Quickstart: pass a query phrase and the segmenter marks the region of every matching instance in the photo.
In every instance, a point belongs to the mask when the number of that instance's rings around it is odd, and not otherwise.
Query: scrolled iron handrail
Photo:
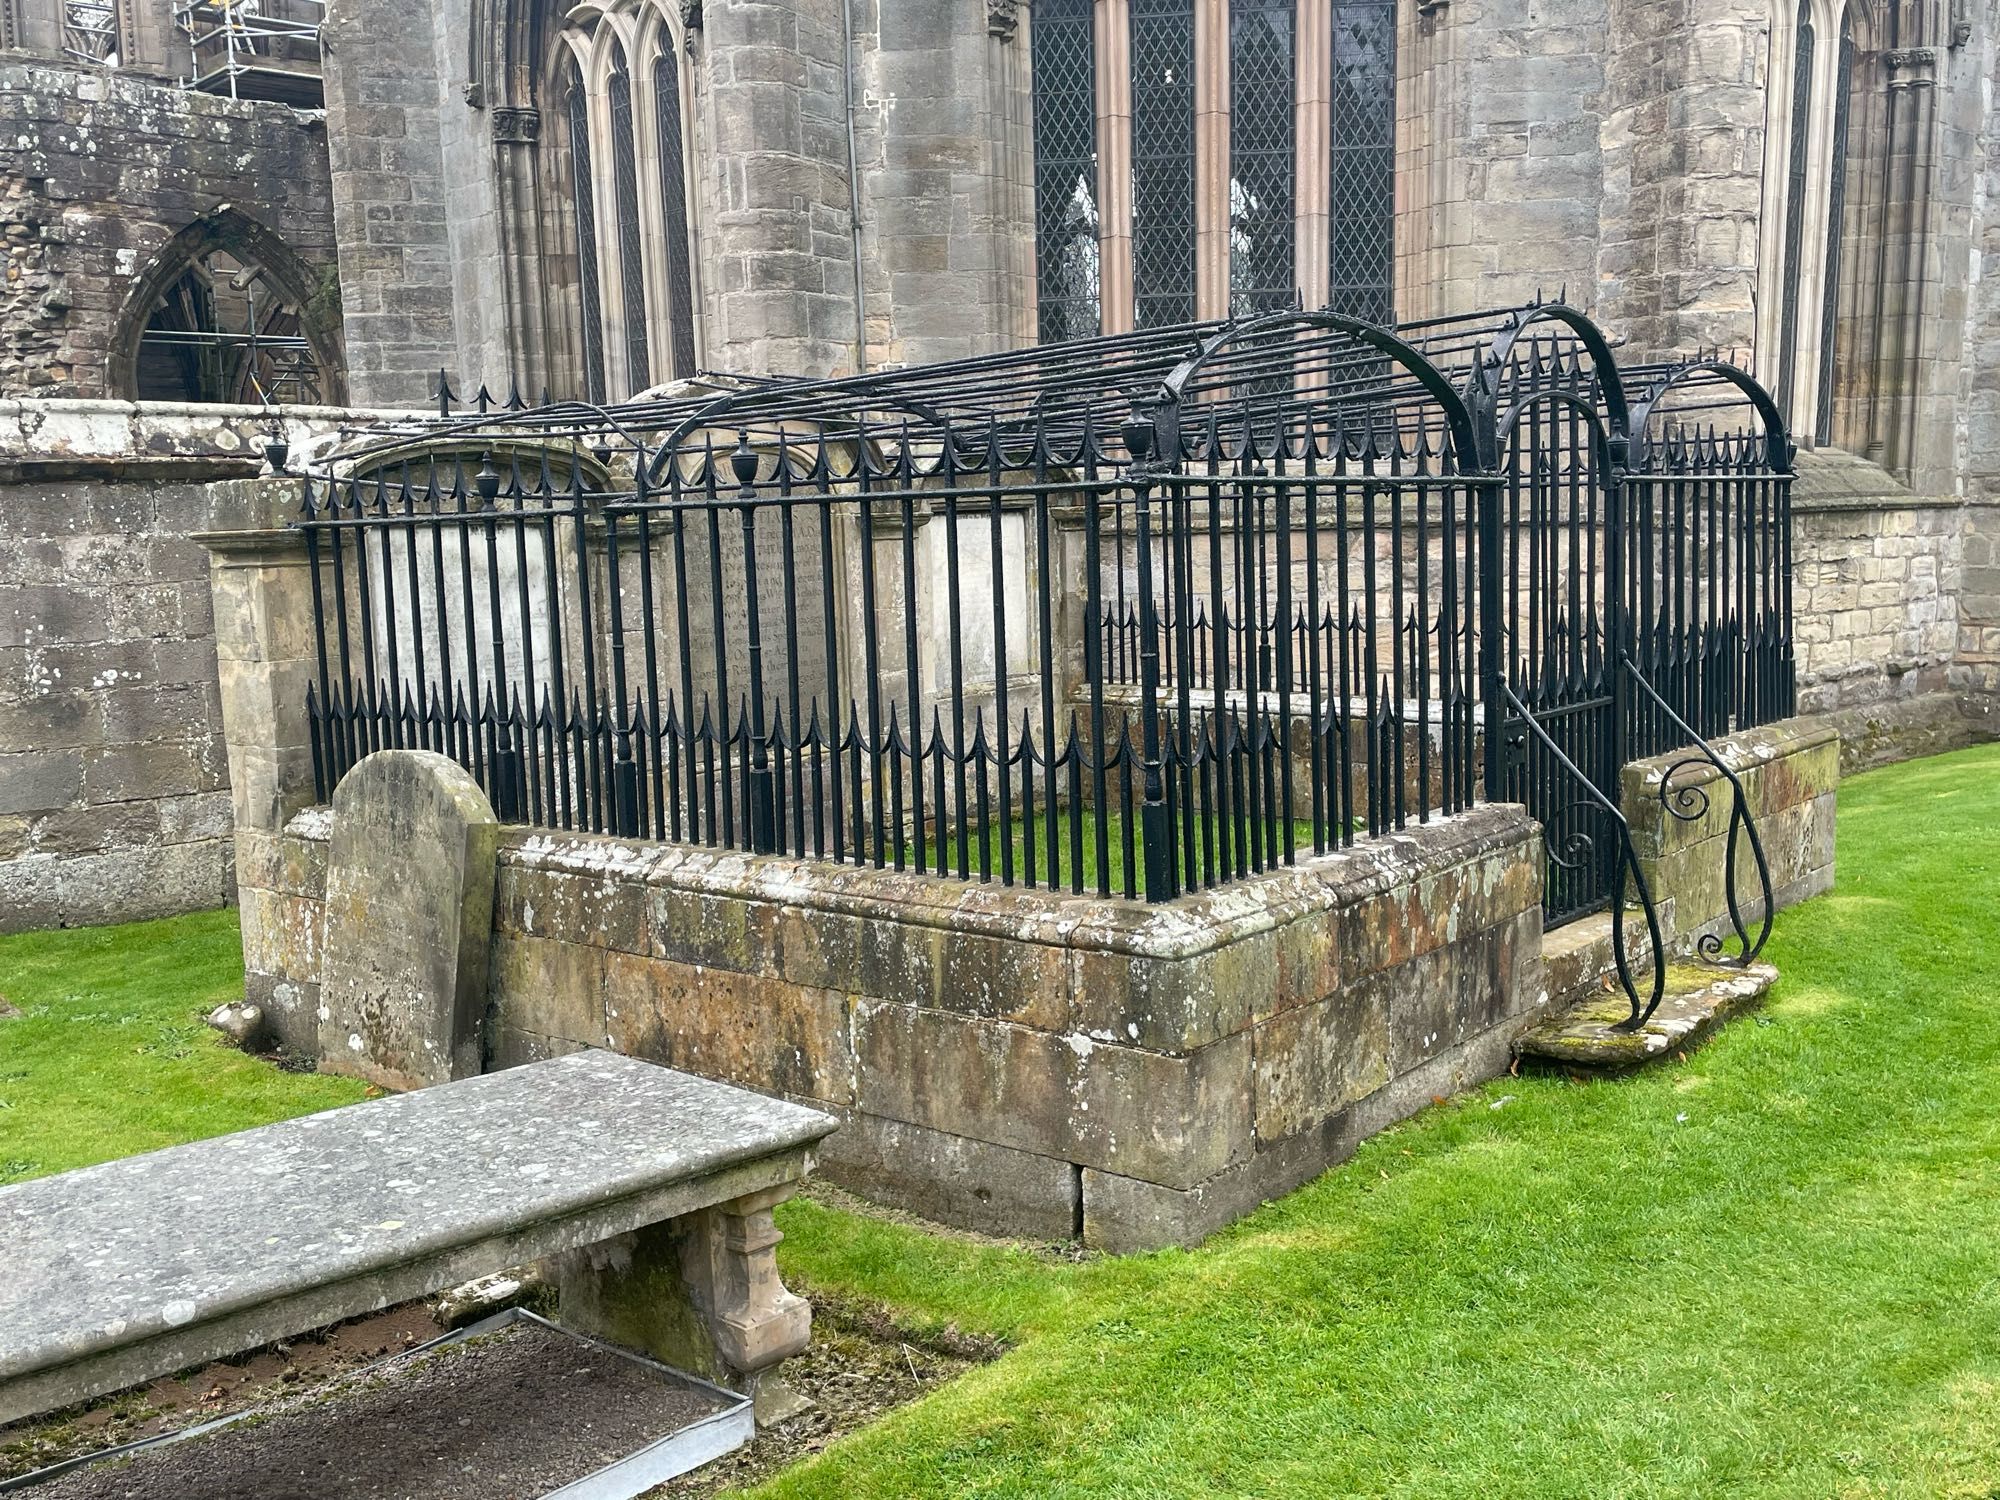
[[[1712,799],[1701,786],[1674,786],[1675,778],[1688,767],[1708,764],[1731,785],[1733,801],[1725,851],[1725,893],[1727,912],[1741,952],[1727,955],[1721,934],[1706,933],[1695,943],[1698,957],[1720,967],[1744,969],[1757,959],[1773,931],[1775,899],[1768,861],[1740,778],[1707,740],[1695,731],[1658,692],[1629,655],[1621,655],[1621,664],[1635,682],[1694,748],[1694,753],[1675,760],[1662,776],[1659,794],[1663,809],[1680,822],[1695,822],[1709,811]],[[1758,877],[1763,906],[1761,929],[1753,941],[1744,920],[1737,891],[1738,833],[1746,833]]]
[[[1635,1032],[1651,1018],[1664,996],[1666,981],[1665,952],[1655,904],[1636,855],[1629,823],[1621,811],[1565,753],[1512,688],[1504,683],[1500,689],[1511,711],[1564,770],[1583,788],[1587,796],[1565,806],[1557,816],[1558,821],[1573,808],[1594,805],[1615,829],[1618,837],[1620,874],[1611,900],[1613,957],[1620,985],[1631,1005],[1631,1015],[1614,1029]],[[1642,1000],[1627,954],[1624,933],[1625,884],[1628,878],[1637,892],[1650,936],[1652,971],[1650,993]],[[1582,869],[1596,853],[1595,840],[1580,830],[1572,830],[1556,845],[1552,842],[1548,857],[1562,869]]]

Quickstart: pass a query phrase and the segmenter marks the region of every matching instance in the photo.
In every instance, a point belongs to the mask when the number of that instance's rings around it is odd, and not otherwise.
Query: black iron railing
[[[521,822],[1069,890],[1168,899],[1493,798],[1523,800],[1551,829],[1550,916],[1556,921],[1617,900],[1631,852],[1598,816],[1625,761],[1792,712],[1788,439],[1768,397],[1718,360],[1621,372],[1596,328],[1566,306],[1381,328],[1326,314],[1289,313],[1090,340],[855,380],[709,383],[675,399],[613,407],[479,398],[433,423],[370,434],[309,476],[302,524],[316,588],[318,652],[308,708],[322,795],[364,753],[388,746],[427,746],[472,768],[504,817]]]

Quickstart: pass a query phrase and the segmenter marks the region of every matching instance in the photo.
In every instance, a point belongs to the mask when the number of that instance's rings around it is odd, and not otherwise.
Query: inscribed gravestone
[[[480,1073],[498,822],[484,794],[466,771],[446,758],[425,751],[380,751],[361,760],[337,787],[327,876],[326,941],[318,1032],[322,1068],[402,1090]]]

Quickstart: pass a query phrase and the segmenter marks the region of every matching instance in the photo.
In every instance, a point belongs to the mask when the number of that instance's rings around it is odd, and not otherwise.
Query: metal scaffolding
[[[326,17],[326,0],[183,0],[175,6],[175,20],[189,41],[194,66],[183,87],[237,99],[266,100],[310,109],[323,106],[319,37]]]

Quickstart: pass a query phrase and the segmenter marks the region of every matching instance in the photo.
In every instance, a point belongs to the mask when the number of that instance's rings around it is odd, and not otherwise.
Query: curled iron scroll
[[[1629,824],[1620,810],[1564,752],[1510,686],[1501,687],[1511,711],[1586,795],[1564,806],[1548,825],[1549,859],[1561,869],[1580,869],[1598,857],[1596,838],[1576,827],[1557,835],[1556,828],[1577,811],[1591,809],[1616,837],[1619,870],[1611,904],[1613,958],[1619,982],[1632,1011],[1615,1029],[1635,1031],[1644,1026],[1657,1009],[1666,991],[1665,953],[1656,907],[1633,846]],[[1648,992],[1643,998],[1632,970],[1625,939],[1625,898],[1628,881],[1645,916],[1650,940],[1651,977]]]
[[[1727,953],[1723,936],[1706,932],[1696,942],[1696,952],[1703,961],[1723,967],[1746,968],[1758,958],[1773,929],[1775,900],[1768,862],[1742,782],[1732,767],[1668,704],[1629,657],[1623,657],[1623,665],[1643,691],[1693,746],[1695,751],[1672,762],[1661,779],[1659,795],[1663,808],[1677,820],[1692,823],[1707,815],[1713,803],[1706,788],[1697,784],[1675,784],[1681,773],[1695,767],[1714,769],[1731,787],[1732,800],[1725,846],[1725,900],[1727,913],[1739,951]],[[1758,879],[1762,906],[1761,927],[1754,939],[1749,932],[1738,893],[1739,836],[1746,836]]]

